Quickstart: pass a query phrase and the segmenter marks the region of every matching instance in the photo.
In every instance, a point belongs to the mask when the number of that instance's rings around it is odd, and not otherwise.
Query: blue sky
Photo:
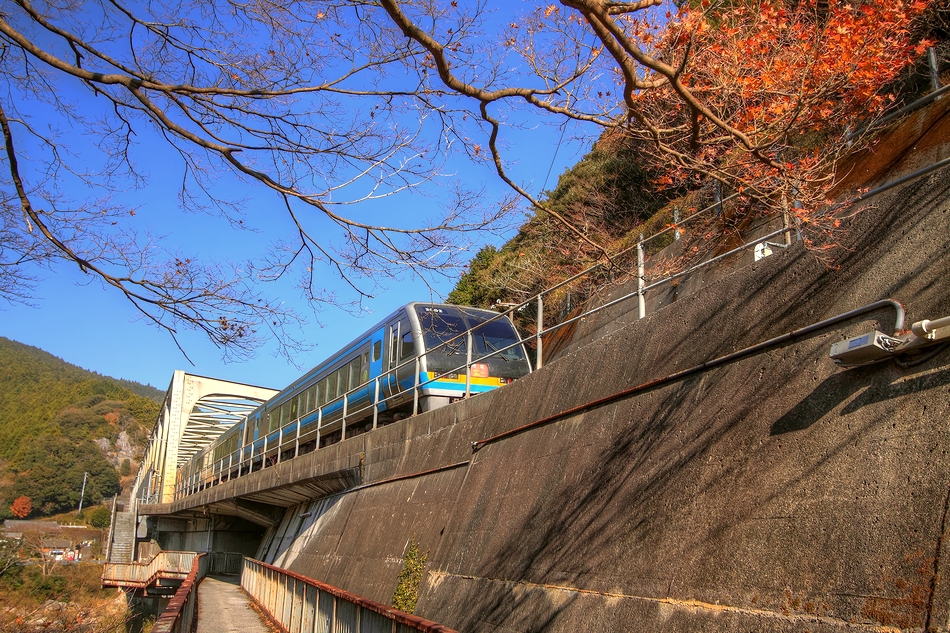
[[[328,306],[314,317],[291,280],[283,280],[264,290],[310,318],[300,336],[314,348],[289,360],[277,355],[275,344],[265,345],[252,360],[224,363],[221,351],[200,334],[183,330],[177,338],[194,365],[187,360],[170,335],[145,321],[124,297],[79,271],[75,265],[60,264],[33,271],[39,279],[31,306],[0,301],[0,335],[45,350],[69,362],[106,375],[138,381],[165,390],[174,369],[280,389],[405,302],[416,300],[439,300],[452,290],[459,273],[425,281],[407,274],[372,290],[373,298],[362,301],[360,316]],[[148,178],[146,187],[120,183],[114,199],[134,209],[135,215],[126,217],[130,228],[153,239],[169,252],[239,261],[262,255],[277,236],[292,227],[279,198],[259,185],[248,185],[226,175],[213,185],[233,199],[240,197],[251,231],[235,231],[227,221],[214,215],[181,211],[176,194],[182,178],[181,160],[161,138],[139,125],[132,157],[136,168]],[[537,113],[512,113],[507,107],[493,113],[521,125],[503,132],[506,165],[513,180],[535,195],[556,185],[558,175],[589,150],[591,140],[577,141],[582,130],[572,124],[566,130],[535,120]],[[485,189],[485,201],[511,194],[486,162],[471,162],[458,152],[446,158],[441,181],[425,185],[419,192],[405,192],[338,211],[372,222],[417,226],[436,214],[454,180]],[[51,123],[63,146],[75,151],[81,166],[97,151],[95,134],[63,124],[42,99],[24,107],[34,123],[44,129]],[[91,98],[89,89],[71,80],[56,84],[57,97],[104,116],[111,115],[109,103],[101,97]],[[44,149],[20,129],[14,129],[24,167],[38,180],[43,167],[29,161]],[[333,269],[317,270],[321,287],[338,293],[343,301],[354,298]],[[86,199],[102,195],[65,176],[53,179],[68,197]],[[486,243],[500,245],[507,235],[480,234],[462,260],[467,261]],[[489,24],[502,25],[533,2],[502,7]],[[519,225],[523,214],[514,218]]]
[[[277,356],[273,344],[266,345],[253,359],[240,362],[223,362],[220,351],[198,333],[184,332],[179,339],[194,365],[190,365],[169,335],[144,321],[124,298],[78,271],[75,266],[61,265],[36,271],[40,277],[32,307],[0,302],[0,335],[42,349],[69,362],[101,374],[138,381],[165,390],[175,369],[245,383],[281,388],[303,372],[286,359]],[[235,233],[220,218],[179,212],[169,190],[175,187],[175,174],[166,172],[159,156],[140,165],[152,174],[152,183],[140,195],[136,217],[164,237],[163,241],[204,254],[214,252],[235,254],[255,243],[260,236]],[[307,326],[304,336],[314,349],[293,359],[298,366],[310,368],[404,302],[432,298],[429,286],[418,278],[406,277],[364,302],[365,314],[358,318],[338,308],[327,307]],[[566,138],[559,146],[560,131],[552,128],[542,127],[517,133],[511,173],[533,193],[540,191],[550,168],[547,189],[555,186],[558,175],[580,158],[589,147]],[[426,199],[417,194],[403,193],[387,199],[385,212],[411,218],[424,214],[427,206],[438,202],[439,190]],[[508,190],[486,166],[457,163],[454,177],[485,183],[487,190],[500,196]],[[260,188],[247,191],[249,216],[259,216],[277,202],[273,196]],[[307,310],[297,290],[285,284],[281,299]],[[434,280],[434,290],[443,296],[452,290],[457,276]],[[325,287],[345,293],[346,289],[328,269],[323,278]],[[503,238],[485,234],[480,242],[501,245]],[[279,212],[272,216],[284,221]]]

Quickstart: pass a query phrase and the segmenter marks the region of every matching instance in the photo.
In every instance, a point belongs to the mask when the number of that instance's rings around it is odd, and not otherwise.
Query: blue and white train
[[[255,410],[178,469],[178,494],[188,494],[213,483],[250,472],[284,459],[328,445],[420,411],[431,410],[470,395],[492,390],[529,373],[531,369],[524,346],[510,318],[491,311],[461,306],[415,302],[400,308]]]

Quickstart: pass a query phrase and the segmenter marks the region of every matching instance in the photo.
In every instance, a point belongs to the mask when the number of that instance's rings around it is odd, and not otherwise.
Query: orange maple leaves
[[[912,43],[909,31],[910,22],[930,4],[922,0],[869,0],[858,5],[842,2],[831,2],[826,16],[818,16],[812,5],[803,2],[794,9],[779,0],[766,0],[756,4],[740,3],[725,14],[711,17],[698,9],[685,9],[671,26],[667,47],[676,50],[685,37],[692,42],[693,55],[686,68],[686,82],[692,90],[704,94],[708,103],[728,116],[730,122],[766,145],[772,135],[818,129],[870,115],[886,103],[888,96],[880,92],[929,42]],[[715,19],[720,21],[712,27],[709,22]]]
[[[673,85],[640,93],[635,101],[653,124],[660,156],[665,155],[673,183],[698,174],[714,177],[735,190],[767,177],[772,183],[785,182],[781,194],[754,187],[758,199],[795,196],[819,182],[809,209],[824,201],[820,189],[832,182],[836,157],[846,147],[845,138],[849,131],[877,118],[895,99],[885,89],[931,42],[912,40],[911,23],[931,4],[925,0],[865,0],[859,4],[833,0],[820,8],[812,2],[791,3],[781,0],[764,0],[754,3],[739,1],[724,9],[710,9],[702,4],[687,6],[669,18],[656,50],[660,57],[679,69],[679,81],[707,110],[700,111],[676,97]],[[656,182],[661,185],[671,180],[668,176]]]
[[[12,514],[18,518],[23,519],[27,517],[32,511],[32,504],[30,498],[26,496],[20,496],[15,499],[10,507]]]

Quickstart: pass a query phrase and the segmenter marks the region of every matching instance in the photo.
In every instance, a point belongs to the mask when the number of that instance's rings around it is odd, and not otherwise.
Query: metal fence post
[[[643,246],[643,234],[640,232],[637,248],[638,272],[638,309],[639,319],[644,318],[646,313],[644,290],[645,286],[645,254]]]
[[[795,217],[796,230],[796,236],[798,241],[803,241],[803,236],[801,230],[801,221],[799,216],[797,213],[793,216]],[[797,187],[793,189],[793,194],[796,196],[792,203],[792,209],[799,210],[803,209],[803,204],[798,198],[798,192]]]
[[[282,595],[281,611],[278,622],[283,625],[285,630],[289,630],[290,624],[292,620],[294,597],[295,593],[296,579],[289,576],[284,576]]]
[[[472,337],[471,330],[466,331],[466,368],[465,391],[465,397],[470,397],[471,377],[471,372],[473,339]]]
[[[939,90],[941,87],[939,76],[939,68],[935,50],[935,47],[929,47],[927,51],[928,66],[929,66],[932,89],[934,91]]]
[[[318,410],[317,429],[316,450],[320,448],[320,440],[321,436],[320,432],[322,427],[322,405]]]
[[[538,305],[537,314],[536,348],[536,359],[535,368],[536,370],[541,368],[543,363],[543,341],[542,337],[543,327],[543,295],[539,294],[537,298]]]
[[[315,628],[317,600],[318,593],[316,588],[308,584],[304,589],[304,602],[301,620],[301,633],[309,633],[313,632]]]
[[[419,395],[420,385],[420,358],[418,355],[415,359],[414,368],[414,386],[413,407],[413,411],[412,415],[414,416],[418,414]]]
[[[378,411],[380,390],[379,387],[379,375],[374,380],[373,414],[373,429],[378,428]]]
[[[344,392],[343,399],[343,412],[341,420],[341,441],[346,439],[346,420],[348,405],[348,394]]]

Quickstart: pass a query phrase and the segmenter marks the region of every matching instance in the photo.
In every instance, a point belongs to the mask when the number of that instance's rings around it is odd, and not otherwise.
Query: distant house
[[[17,540],[27,535],[34,535],[37,539],[34,545],[44,556],[58,560],[87,560],[91,557],[90,549],[98,545],[100,533],[98,529],[72,525],[63,526],[54,521],[46,520],[5,520],[0,529],[0,540]]]
[[[74,550],[73,544],[69,539],[56,538],[42,539],[40,549],[44,556],[58,560],[62,560],[67,557],[67,553]]]

